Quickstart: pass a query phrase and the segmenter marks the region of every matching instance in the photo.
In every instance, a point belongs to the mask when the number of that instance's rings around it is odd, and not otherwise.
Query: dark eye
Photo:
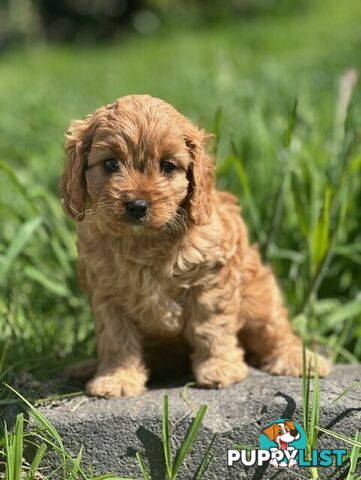
[[[109,159],[105,161],[104,164],[105,169],[110,172],[115,172],[119,170],[119,164],[117,160],[113,159]]]
[[[171,162],[169,161],[162,161],[160,165],[160,169],[162,173],[166,174],[170,174],[171,173],[177,169],[177,166]]]

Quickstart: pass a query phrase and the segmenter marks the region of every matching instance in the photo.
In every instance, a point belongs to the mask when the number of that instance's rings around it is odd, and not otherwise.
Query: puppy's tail
[[[65,368],[64,372],[67,377],[71,379],[86,381],[93,377],[97,368],[98,364],[98,360],[95,358],[91,358],[86,360],[78,362],[69,366]]]

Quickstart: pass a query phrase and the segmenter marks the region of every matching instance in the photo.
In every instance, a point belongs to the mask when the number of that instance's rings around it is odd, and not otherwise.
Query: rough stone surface
[[[273,467],[246,468],[239,466],[226,468],[226,450],[236,444],[257,446],[262,428],[269,422],[281,418],[291,418],[302,423],[302,380],[285,377],[272,377],[257,370],[252,370],[250,376],[245,381],[226,390],[187,389],[186,402],[184,398],[184,387],[152,388],[143,397],[106,400],[80,397],[51,406],[43,407],[42,411],[55,426],[63,437],[66,447],[75,455],[84,446],[83,461],[86,466],[91,466],[96,474],[111,472],[125,477],[142,478],[135,454],[141,450],[150,468],[152,480],[164,479],[163,449],[161,439],[162,417],[162,401],[165,393],[169,394],[170,416],[173,432],[173,452],[184,437],[190,422],[190,405],[195,409],[204,402],[209,406],[201,433],[178,478],[187,480],[192,478],[213,435],[217,434],[215,444],[216,455],[205,478],[214,479],[241,479],[302,478],[301,474],[309,476],[305,469],[289,472],[276,471]],[[321,381],[321,396],[320,425],[353,438],[357,429],[361,431],[361,389],[359,384],[337,401],[334,400],[348,387],[361,379],[361,365],[351,366],[337,366],[329,377]],[[319,448],[349,448],[351,446],[320,433]],[[334,478],[346,478],[341,473]]]

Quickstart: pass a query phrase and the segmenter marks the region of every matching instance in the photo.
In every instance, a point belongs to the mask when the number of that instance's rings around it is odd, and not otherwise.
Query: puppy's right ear
[[[87,154],[91,146],[91,139],[89,133],[91,118],[88,117],[84,120],[73,121],[65,135],[65,139],[66,165],[60,183],[60,193],[64,211],[74,220],[79,221],[83,219],[85,207],[86,187],[85,173],[87,158]]]
[[[86,182],[85,171],[87,167],[87,157],[91,147],[94,134],[97,128],[104,120],[106,116],[106,108],[100,108],[95,113],[89,115],[83,120],[77,120],[72,122],[65,136],[65,150],[67,157],[65,168],[60,183],[60,191],[64,210],[74,220],[79,221],[84,218],[84,212],[86,205]]]

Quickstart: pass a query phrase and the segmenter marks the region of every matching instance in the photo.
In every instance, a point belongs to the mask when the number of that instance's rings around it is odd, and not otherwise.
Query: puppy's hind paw
[[[314,376],[316,368],[317,366],[318,375],[321,377],[325,377],[329,375],[331,371],[332,365],[330,361],[322,355],[316,354],[306,349],[306,356],[307,372],[310,372],[310,376]],[[316,364],[315,363],[315,356],[317,357]],[[302,376],[302,371],[301,374]]]
[[[200,386],[211,388],[224,388],[241,381],[245,379],[247,375],[247,365],[241,360],[235,363],[228,360],[215,357],[212,357],[198,363],[193,367],[196,383]]]
[[[301,377],[303,374],[303,353],[301,347],[297,346],[298,347],[283,348],[274,352],[272,356],[265,359],[261,369],[273,375],[279,375],[295,377]],[[320,377],[325,377],[331,372],[331,363],[323,356],[316,354],[317,360],[317,370]],[[315,375],[315,354],[307,349],[306,352],[306,372],[310,372],[311,377]]]

